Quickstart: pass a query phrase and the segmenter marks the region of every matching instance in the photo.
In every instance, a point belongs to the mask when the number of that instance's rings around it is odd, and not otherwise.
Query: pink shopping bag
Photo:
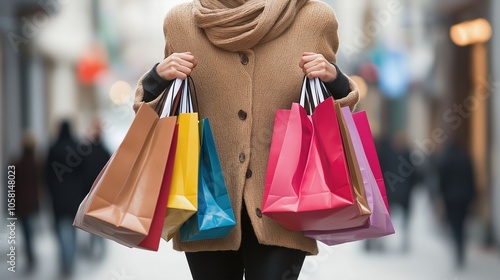
[[[369,164],[385,203],[387,209],[390,211],[387,196],[386,190],[380,165],[379,160],[370,127],[367,116],[365,111],[361,111],[353,114],[353,118],[360,137],[362,142],[365,153],[368,160]]]

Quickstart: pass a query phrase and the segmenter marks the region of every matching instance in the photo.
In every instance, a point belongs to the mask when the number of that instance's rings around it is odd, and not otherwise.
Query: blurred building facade
[[[468,150],[473,159],[476,188],[477,192],[475,212],[483,225],[483,241],[486,246],[493,244],[495,239],[499,241],[499,231],[495,235],[494,225],[498,223],[499,216],[495,206],[500,202],[496,195],[499,191],[497,175],[499,169],[494,167],[499,158],[494,153],[498,148],[499,139],[495,136],[499,129],[497,115],[498,108],[496,102],[498,95],[497,80],[495,72],[498,65],[495,60],[496,52],[495,42],[500,34],[500,30],[494,26],[496,18],[494,10],[499,8],[497,1],[476,0],[460,1],[451,1],[441,0],[437,7],[442,23],[447,33],[441,34],[448,39],[441,44],[442,51],[447,53],[448,59],[446,63],[447,71],[446,79],[448,96],[438,111],[447,127],[447,131],[464,147]]]
[[[0,59],[2,63],[1,78],[2,139],[0,152],[3,166],[6,158],[19,153],[20,136],[24,130],[31,130],[39,140],[41,152],[47,148],[51,137],[55,134],[58,121],[62,119],[70,119],[74,124],[78,133],[83,136],[88,132],[90,124],[96,116],[101,118],[105,126],[105,140],[111,148],[116,147],[133,117],[131,108],[134,86],[138,78],[156,62],[163,58],[163,33],[162,24],[165,11],[179,1],[163,1],[153,0],[139,1],[99,0],[83,1],[59,0],[2,0],[0,4]],[[113,94],[109,91],[118,80],[126,85]]]
[[[500,212],[498,206],[500,202],[499,167],[499,153],[498,86],[499,68],[498,39],[500,32],[497,16],[499,9],[499,1],[473,0],[408,1],[396,0],[368,0],[360,2],[329,1],[335,9],[340,23],[339,32],[341,43],[338,59],[343,69],[348,69],[349,74],[358,75],[368,83],[368,91],[357,108],[367,110],[379,136],[390,135],[402,129],[407,132],[413,148],[412,163],[416,169],[423,169],[447,143],[453,139],[466,149],[473,157],[477,194],[474,214],[480,219],[482,237],[487,245],[500,240]],[[370,75],[371,63],[377,68],[376,80]],[[459,24],[457,39],[451,28]],[[485,19],[478,25],[473,25],[472,20]],[[492,25],[493,34],[488,34],[491,30],[488,25]]]
[[[490,18],[492,19],[494,32],[492,46],[492,63],[494,87],[497,89],[492,92],[493,95],[491,104],[492,108],[492,126],[493,130],[491,134],[493,139],[492,144],[490,169],[492,173],[493,199],[493,210],[494,229],[497,245],[500,241],[500,171],[500,109],[500,97],[498,88],[500,84],[500,19],[497,15],[500,10],[500,1],[492,1],[492,6],[490,10]]]

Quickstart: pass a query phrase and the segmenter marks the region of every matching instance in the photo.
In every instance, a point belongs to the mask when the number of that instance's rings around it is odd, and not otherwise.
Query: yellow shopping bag
[[[170,192],[167,207],[167,211],[161,237],[168,241],[177,233],[182,224],[192,216],[197,210],[198,177],[198,173],[200,146],[200,142],[198,124],[198,113],[185,113],[178,116],[178,139]]]

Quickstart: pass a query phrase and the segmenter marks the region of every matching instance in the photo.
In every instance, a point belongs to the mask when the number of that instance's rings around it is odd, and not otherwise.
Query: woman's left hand
[[[299,65],[302,69],[304,74],[309,78],[318,78],[325,83],[334,81],[337,76],[337,71],[334,65],[333,65],[321,54],[310,52],[304,52],[300,61]]]

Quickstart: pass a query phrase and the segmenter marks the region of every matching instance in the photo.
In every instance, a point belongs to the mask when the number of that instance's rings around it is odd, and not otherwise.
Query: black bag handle
[[[180,112],[187,112],[185,113],[197,112],[199,107],[197,94],[195,85],[194,81],[191,76],[187,76],[185,80],[176,79],[172,81],[170,85],[163,92],[159,100],[154,109],[157,114],[161,116],[164,107],[166,102],[169,95],[170,90],[174,90],[178,86],[177,92],[173,92],[170,96],[170,101],[169,116],[174,116],[179,115]],[[192,97],[192,93],[194,93],[196,107],[193,106]],[[178,82],[182,83],[179,86]]]

